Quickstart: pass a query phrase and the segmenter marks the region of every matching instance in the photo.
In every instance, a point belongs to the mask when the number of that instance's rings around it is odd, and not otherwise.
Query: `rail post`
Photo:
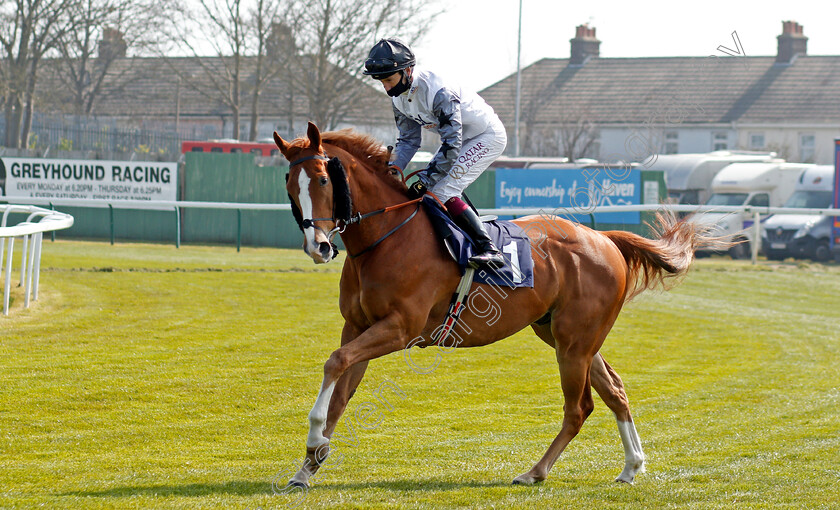
[[[115,241],[115,237],[114,216],[113,205],[109,203],[108,205],[109,209],[110,227],[110,245],[114,245]]]
[[[180,248],[181,241],[180,218],[180,209],[179,205],[174,207],[175,212],[175,216],[176,224],[175,228],[176,236],[176,248]]]
[[[751,258],[751,262],[753,265],[757,264],[757,258],[760,247],[761,238],[760,233],[760,214],[758,210],[755,210],[753,214],[753,238]]]
[[[51,241],[54,242],[55,242],[56,236],[56,232],[54,229],[51,233]],[[55,211],[55,208],[51,201],[49,204],[50,208],[50,210]]]
[[[8,237],[8,251],[5,272],[4,299],[4,304],[3,313],[8,316],[11,278],[11,272],[13,257],[14,237]]]
[[[237,209],[237,252],[240,252],[241,242],[241,209]]]

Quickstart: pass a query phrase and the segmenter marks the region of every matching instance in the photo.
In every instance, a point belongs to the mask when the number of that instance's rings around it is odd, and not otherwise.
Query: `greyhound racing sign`
[[[112,161],[29,158],[4,158],[0,159],[0,196],[9,199],[41,198],[122,200],[173,201],[177,200],[177,163]]]

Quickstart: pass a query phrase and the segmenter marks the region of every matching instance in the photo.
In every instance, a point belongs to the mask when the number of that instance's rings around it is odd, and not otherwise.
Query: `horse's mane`
[[[321,133],[322,142],[342,149],[349,153],[363,163],[388,184],[402,192],[406,192],[406,186],[388,173],[389,152],[380,142],[370,135],[357,132],[350,128],[340,130]]]
[[[349,128],[336,131],[321,133],[322,142],[341,148],[351,154],[358,159],[369,162],[372,166],[376,167],[383,166],[387,167],[388,161],[388,153],[386,148],[377,140],[369,135],[357,132]]]

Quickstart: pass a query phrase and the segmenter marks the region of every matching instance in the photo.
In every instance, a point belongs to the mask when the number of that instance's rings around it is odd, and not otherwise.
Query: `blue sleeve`
[[[438,130],[441,141],[441,146],[428,166],[427,170],[430,175],[437,174],[447,175],[455,163],[462,146],[462,123],[460,98],[457,92],[447,88],[442,88],[436,94],[433,101],[432,112],[438,122]]]
[[[392,104],[396,123],[399,133],[394,151],[395,157],[393,164],[404,170],[421,145],[422,138],[421,127],[418,123],[406,116],[401,112]]]

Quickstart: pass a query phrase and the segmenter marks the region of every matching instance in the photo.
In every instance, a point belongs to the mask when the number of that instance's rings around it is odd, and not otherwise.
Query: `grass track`
[[[412,372],[398,353],[372,363],[337,432],[348,438],[355,432],[355,446],[345,440],[310,492],[274,496],[270,483],[279,474],[284,482],[302,456],[308,414],[320,383],[323,361],[336,346],[341,324],[337,308],[339,265],[314,266],[300,251],[169,246],[58,241],[44,244],[40,300],[25,311],[17,289],[10,318],[0,317],[0,508],[289,508],[307,508],[840,508],[840,268],[834,265],[746,263],[719,259],[701,260],[680,286],[667,293],[645,293],[624,309],[602,352],[624,379],[649,465],[633,487],[612,483],[624,461],[613,417],[601,402],[542,486],[516,488],[508,483],[540,457],[559,429],[563,402],[553,353],[529,331],[485,348],[443,353],[439,367],[427,376]],[[381,407],[365,420],[364,403],[375,403],[378,388],[394,409]]]

